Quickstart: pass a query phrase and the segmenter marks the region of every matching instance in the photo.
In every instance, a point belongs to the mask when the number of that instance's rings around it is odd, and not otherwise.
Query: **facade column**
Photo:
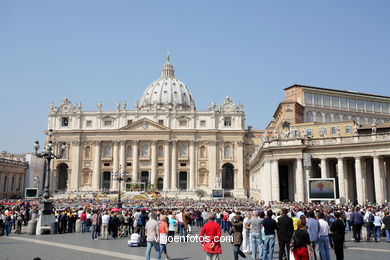
[[[328,173],[327,160],[326,158],[322,158],[321,161],[321,178],[328,178],[329,174]]]
[[[373,158],[374,174],[375,195],[376,199],[376,203],[383,203],[384,201],[384,193],[383,184],[385,180],[383,178],[383,167],[380,166],[380,160],[378,156],[374,156]]]
[[[264,164],[260,171],[261,171],[261,175],[259,179],[260,181],[261,179],[260,186],[260,199],[265,201],[267,203],[272,200],[271,191],[272,184],[271,177],[271,162],[269,159],[265,159]]]
[[[126,170],[126,142],[125,140],[121,140],[120,142],[119,157],[119,163],[120,167],[119,171],[120,171],[119,173],[127,171]],[[124,191],[125,191],[126,177],[125,180],[121,182],[121,190]]]
[[[157,155],[156,150],[157,152],[157,142],[156,140],[152,140],[151,143],[151,186],[152,184],[154,188],[157,188],[156,184],[157,170]]]
[[[245,163],[243,162],[244,156],[244,142],[242,141],[238,141],[237,144],[237,154],[234,156],[238,156],[236,158],[238,164],[237,181],[237,186],[235,187],[234,188],[241,194],[237,194],[242,197],[244,197],[245,196],[244,191],[244,171]]]
[[[367,187],[367,163],[365,159],[361,159],[361,164],[362,180],[361,178],[362,186],[363,201],[366,202],[368,200]]]
[[[194,191],[196,188],[196,171],[195,146],[195,142],[196,141],[192,140],[190,142],[190,147],[189,151],[190,155],[190,183],[189,187],[191,191]]]
[[[209,163],[210,172],[209,170],[208,186],[210,190],[210,191],[215,188],[216,188],[216,175],[218,167],[217,166],[218,162],[217,160],[218,142],[214,140],[209,142],[209,155],[210,160]],[[220,177],[222,181],[222,176],[220,176]]]
[[[172,142],[172,151],[171,176],[171,190],[176,191],[177,189],[177,142],[178,141],[174,140]]]
[[[119,141],[113,141],[113,172],[119,172]],[[111,178],[111,189],[115,191],[119,190],[118,189],[118,181],[114,180],[112,175]]]
[[[169,165],[170,153],[170,144],[168,140],[164,141],[164,174],[163,187],[163,191],[168,191],[170,188],[170,174],[169,176],[170,169]]]
[[[71,184],[71,190],[78,190],[80,185],[80,141],[78,140],[70,142],[72,143],[72,165]]]
[[[295,183],[296,187],[295,196],[295,201],[304,201],[304,183],[303,166],[301,157],[296,159]]]
[[[95,151],[94,162],[94,169],[92,179],[92,188],[95,192],[96,191],[100,190],[100,179],[101,175],[100,171],[101,159],[101,143],[100,141],[96,141],[94,142],[95,148],[94,146]]]
[[[278,160],[273,160],[271,163],[271,173],[272,191],[272,200],[275,201],[280,201],[280,192],[279,177],[279,173]]]
[[[133,140],[132,149],[133,154],[132,163],[132,182],[139,182],[139,175],[138,170],[139,160],[138,156],[139,156],[138,148],[139,142],[138,140]]]
[[[346,196],[345,181],[344,162],[343,158],[338,158],[337,168],[338,170],[338,174],[339,192],[340,202],[343,203],[347,202],[346,201]]]
[[[362,166],[361,157],[356,157],[355,160],[356,186],[357,196],[357,200],[359,204],[363,204],[364,203],[363,188],[362,168]]]

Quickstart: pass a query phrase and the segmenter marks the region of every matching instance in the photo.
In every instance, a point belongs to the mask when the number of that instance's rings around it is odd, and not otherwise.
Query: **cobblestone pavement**
[[[95,241],[90,238],[91,233],[86,233],[82,234],[78,233],[51,235],[32,236],[25,234],[12,234],[8,237],[0,237],[0,260],[31,260],[38,255],[43,260],[55,260],[81,259],[89,260],[112,259],[131,259],[138,260],[145,259],[145,248],[129,248],[127,245],[128,238],[113,239],[107,240],[99,240]],[[365,242],[355,243],[351,241],[351,234],[348,232],[345,254],[345,259],[365,259],[386,260],[390,259],[390,243],[386,243],[383,238],[381,243],[369,242]],[[172,243],[168,244],[168,252],[171,260],[205,259],[205,255],[199,243],[184,242],[180,243]],[[223,254],[220,259],[233,259],[232,253],[233,249],[230,243],[222,243]],[[275,248],[274,259],[278,259],[278,245],[276,244]],[[332,259],[336,259],[332,250],[331,255]],[[153,250],[151,255],[154,256]],[[251,255],[247,258],[251,259]]]

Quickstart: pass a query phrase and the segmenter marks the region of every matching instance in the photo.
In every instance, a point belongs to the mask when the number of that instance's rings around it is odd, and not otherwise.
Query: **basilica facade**
[[[112,178],[112,173],[127,173],[122,189],[126,189],[128,183],[142,183],[172,196],[179,191],[185,194],[193,194],[198,188],[209,193],[215,188],[221,188],[231,192],[233,196],[244,197],[248,184],[247,171],[247,161],[248,155],[255,144],[252,137],[245,128],[245,114],[242,105],[237,105],[227,96],[220,105],[212,102],[206,110],[197,110],[194,99],[188,87],[175,77],[174,68],[168,56],[158,79],[148,86],[133,109],[128,109],[125,102],[118,102],[114,110],[103,110],[103,105],[98,102],[96,111],[84,111],[80,102],[74,104],[66,97],[59,106],[51,105],[48,118],[48,129],[53,129],[53,136],[57,149],[62,142],[67,146],[64,158],[53,161],[53,176],[51,186],[55,191],[116,191],[119,183]]]

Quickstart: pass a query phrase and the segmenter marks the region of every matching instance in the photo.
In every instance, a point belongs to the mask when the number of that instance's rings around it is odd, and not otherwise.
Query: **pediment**
[[[171,131],[171,129],[146,118],[143,118],[139,120],[123,127],[118,130],[120,131]]]

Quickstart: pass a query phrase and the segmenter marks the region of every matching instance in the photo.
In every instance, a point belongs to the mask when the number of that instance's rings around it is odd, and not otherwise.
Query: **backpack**
[[[139,226],[143,226],[143,222],[141,218],[142,217],[138,217],[137,222],[138,227]]]
[[[368,219],[370,223],[373,223],[375,219],[374,216],[375,215],[371,213],[369,216],[369,219]]]

